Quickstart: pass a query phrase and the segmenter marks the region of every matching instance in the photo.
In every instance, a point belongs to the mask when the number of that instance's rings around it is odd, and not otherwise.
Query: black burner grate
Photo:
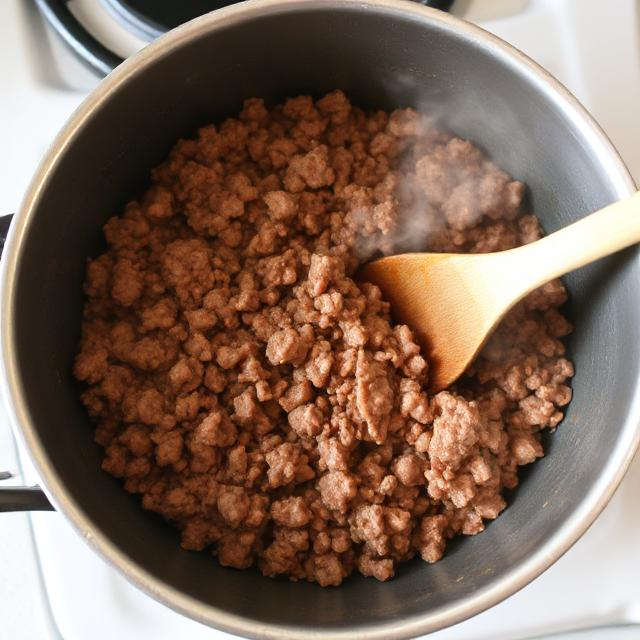
[[[128,29],[149,40],[156,38],[166,31],[208,12],[230,5],[237,4],[237,0],[102,0]],[[122,60],[89,33],[70,11],[68,5],[69,0],[35,0],[43,15],[55,30],[80,59],[91,69],[101,75],[107,75]],[[449,10],[454,0],[414,0],[422,4],[444,10]]]
[[[173,28],[203,14],[235,3],[234,1],[224,0],[181,0],[177,2],[173,0],[108,0],[111,4],[118,5],[127,11],[134,13],[140,18],[154,23],[166,30]]]

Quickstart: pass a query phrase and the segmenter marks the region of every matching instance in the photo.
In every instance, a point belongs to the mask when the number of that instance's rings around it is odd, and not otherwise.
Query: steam
[[[540,131],[536,131],[527,117],[528,111],[525,97],[513,93],[513,84],[505,88],[472,73],[473,65],[467,65],[452,79],[414,69],[400,71],[396,68],[382,68],[377,79],[384,101],[380,105],[389,112],[398,106],[399,98],[413,105],[422,126],[422,132],[410,145],[413,151],[406,150],[395,160],[393,168],[397,173],[396,197],[398,202],[398,219],[394,229],[371,236],[366,232],[360,233],[356,243],[357,254],[363,261],[377,255],[412,251],[461,249],[464,231],[484,222],[493,223],[491,196],[505,200],[499,189],[511,179],[496,167],[504,167],[515,177],[528,176],[531,152],[539,142]],[[470,161],[469,150],[450,154],[446,162],[440,157],[441,149],[453,136],[470,141],[482,156],[474,162]],[[371,215],[371,208],[367,212],[353,213],[354,217]]]
[[[393,188],[386,188],[384,196],[374,192],[374,202],[360,202],[352,200],[346,221],[349,227],[356,229],[354,249],[361,263],[384,255],[424,251],[437,239],[446,233],[447,219],[443,211],[443,205],[460,178],[459,171],[444,161],[445,145],[450,137],[431,112],[396,111],[395,119],[405,121],[405,127],[411,119],[419,130],[418,136],[400,137],[393,143],[399,148],[392,162]]]
[[[349,224],[358,230],[355,246],[356,253],[363,262],[381,255],[429,250],[436,251],[460,251],[469,240],[468,231],[485,221],[489,224],[502,217],[513,218],[518,211],[522,187],[496,166],[473,142],[460,137],[446,125],[441,106],[422,103],[417,110],[410,109],[398,110],[392,114],[387,132],[397,134],[397,154],[392,161],[395,183],[392,195],[388,194],[394,202],[393,211],[389,211],[389,202],[378,199],[371,207],[354,206],[349,213]],[[410,129],[414,135],[405,135]]]

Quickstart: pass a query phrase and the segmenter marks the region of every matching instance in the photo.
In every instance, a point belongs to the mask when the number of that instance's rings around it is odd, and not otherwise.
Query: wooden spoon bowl
[[[551,280],[640,241],[640,191],[629,198],[606,207],[561,230],[530,244],[506,251],[484,254],[446,254],[414,253],[389,256],[365,265],[358,275],[360,280],[371,282],[379,286],[385,299],[391,303],[391,310],[396,321],[409,325],[428,357],[430,365],[430,386],[435,392],[449,386],[466,370],[502,318],[515,304],[532,291]]]

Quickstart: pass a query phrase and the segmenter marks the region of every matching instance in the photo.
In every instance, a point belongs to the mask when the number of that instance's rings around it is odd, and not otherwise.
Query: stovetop
[[[91,552],[58,514],[44,513],[31,515],[4,514],[0,531],[0,612],[3,637],[78,640],[205,638],[231,637],[181,617],[142,594]],[[636,179],[640,181],[640,128],[636,124],[640,93],[640,6],[633,0],[493,0],[456,0],[454,12],[505,38],[533,57],[566,84],[595,115],[624,157]],[[640,582],[637,575],[640,564],[640,509],[636,508],[640,487],[640,457],[637,457],[616,495],[592,528],[562,559],[529,586],[496,607],[464,623],[430,636],[437,640],[516,640],[564,630],[615,623],[640,622]],[[1,137],[3,152],[0,156],[0,214],[15,211],[42,154],[73,109],[99,80],[72,57],[44,25],[33,6],[20,0],[3,0],[0,4],[0,79],[3,89],[0,110],[4,124]],[[72,0],[73,10],[120,55],[128,55],[144,44],[142,39],[109,26],[108,0]],[[18,469],[4,412],[0,407],[0,468]],[[23,451],[24,480],[37,481]],[[630,637],[640,637],[635,629],[619,629]],[[597,632],[592,638],[605,638],[604,632]]]

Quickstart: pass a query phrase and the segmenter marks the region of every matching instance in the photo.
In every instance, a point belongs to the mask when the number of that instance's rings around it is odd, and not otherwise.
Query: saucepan
[[[1,305],[2,386],[15,428],[40,475],[47,498],[97,553],[144,591],[175,610],[204,623],[240,635],[265,638],[402,638],[428,633],[468,618],[510,596],[548,568],[584,533],[610,499],[631,460],[640,439],[640,256],[634,248],[567,276],[571,318],[576,327],[569,348],[576,370],[572,400],[563,423],[545,442],[548,456],[526,469],[506,511],[480,535],[455,541],[439,563],[408,562],[389,583],[353,576],[338,588],[268,579],[255,572],[222,568],[210,555],[180,550],[176,531],[147,512],[100,468],[101,453],[70,372],[78,340],[86,259],[102,250],[102,224],[145,186],[151,168],[161,161],[177,138],[238,111],[244,98],[257,95],[273,103],[287,96],[343,89],[355,103],[367,108],[419,107],[432,109],[454,132],[477,143],[502,167],[529,186],[527,206],[537,213],[548,233],[635,190],[632,179],[613,147],[592,118],[558,82],[518,51],[483,30],[443,13],[403,0],[261,0],[238,4],[195,20],[170,32],[118,67],[96,89],[69,120],[44,159],[12,224],[2,260]],[[20,494],[28,507],[33,499],[41,494]]]

